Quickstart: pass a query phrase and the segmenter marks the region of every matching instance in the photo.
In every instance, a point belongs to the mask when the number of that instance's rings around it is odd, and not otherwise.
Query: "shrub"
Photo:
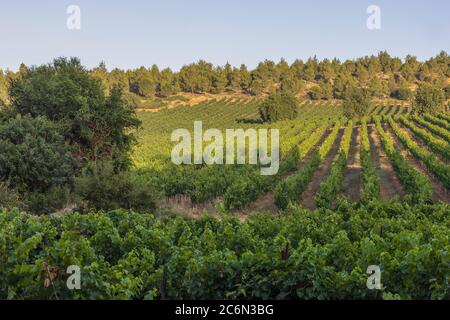
[[[91,76],[78,59],[73,58],[69,60],[60,57],[50,64],[31,68],[12,81],[10,87],[11,104],[19,114],[35,117],[42,116],[57,124],[64,138],[74,149],[73,155],[82,160],[115,159],[117,166],[125,166],[129,164],[128,157],[134,139],[129,130],[137,127],[140,123],[132,110],[123,99],[121,88],[113,87],[109,96],[105,96],[101,82]]]
[[[24,203],[21,201],[19,193],[16,190],[12,189],[5,183],[0,182],[0,208],[7,209],[17,208],[22,209],[25,207]]]
[[[283,120],[288,119],[296,119],[298,112],[298,102],[296,98],[292,95],[283,93],[277,93],[269,96],[261,105],[259,109],[260,114],[263,121],[267,122],[271,122]]]
[[[392,91],[391,96],[393,98],[395,98],[401,100],[408,100],[411,98],[412,94],[411,90],[407,88],[399,88]]]
[[[421,114],[426,113],[430,113],[434,114],[444,110],[445,94],[443,90],[433,85],[426,83],[419,85],[416,93],[415,98],[413,102],[413,111]]]
[[[73,181],[76,165],[70,155],[69,148],[53,123],[41,117],[36,118],[20,117],[11,119],[0,125],[0,181],[8,181],[11,187],[23,194],[23,201],[27,203],[32,212],[46,213],[59,208],[60,204],[68,200],[68,191]],[[56,187],[59,191],[58,196],[52,197]]]
[[[356,87],[351,87],[346,90],[343,103],[344,113],[345,116],[350,119],[356,117],[356,116],[361,117],[367,114],[368,110],[370,110],[372,105],[371,101],[370,96],[367,91]]]
[[[103,210],[109,210],[121,208],[130,209],[148,212],[154,210],[156,206],[155,196],[148,184],[134,180],[128,171],[115,172],[111,162],[100,162],[96,164],[92,163],[85,169],[80,177],[76,178],[75,189],[76,194],[85,204],[88,209]]]

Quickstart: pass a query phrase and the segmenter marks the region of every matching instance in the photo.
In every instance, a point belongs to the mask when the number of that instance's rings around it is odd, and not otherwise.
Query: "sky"
[[[33,65],[51,62],[56,56],[79,57],[84,65],[91,68],[104,61],[109,69],[116,67],[124,69],[129,69],[156,64],[161,68],[170,67],[175,70],[186,64],[202,59],[220,66],[228,62],[237,67],[243,63],[252,68],[265,59],[277,61],[284,57],[289,63],[298,58],[304,60],[315,55],[320,59],[337,57],[342,60],[374,54],[386,49],[390,54],[403,58],[409,53],[424,61],[444,50],[450,53],[450,0],[415,1],[411,0],[317,0],[311,1],[291,0],[134,0],[0,0],[0,69],[17,70],[20,64]],[[370,15],[366,11],[371,4],[380,7],[380,30],[371,30],[367,28],[366,22]],[[66,11],[71,4],[80,7],[80,30],[68,30],[67,21],[71,16]]]

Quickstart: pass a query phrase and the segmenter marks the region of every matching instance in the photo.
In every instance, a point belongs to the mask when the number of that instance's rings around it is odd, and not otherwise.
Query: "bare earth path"
[[[387,200],[391,199],[396,196],[403,198],[406,194],[404,189],[395,172],[382,146],[380,138],[374,125],[368,125],[369,136],[369,140],[371,145],[371,158],[372,162],[376,167],[380,178],[381,190],[380,195],[383,200]]]
[[[385,123],[384,125],[385,131],[394,139],[396,149],[399,151],[409,164],[428,177],[431,183],[433,192],[433,201],[437,202],[441,201],[446,203],[450,203],[450,194],[447,190],[437,178],[429,172],[424,164],[420,160],[416,158],[406,149],[398,138],[393,131],[389,124]]]
[[[357,202],[360,200],[361,178],[360,146],[360,127],[354,127],[352,134],[352,139],[350,147],[349,156],[346,169],[344,173],[343,186],[343,194],[353,201]]]
[[[278,209],[274,203],[274,195],[272,191],[261,195],[258,199],[246,206],[240,213],[241,216],[246,216],[253,212],[276,212]],[[306,163],[307,163],[311,156],[313,151],[317,149],[321,145],[331,132],[331,129],[327,129],[318,142],[309,152],[303,160],[298,167],[298,170],[302,169]],[[294,172],[283,178],[286,178],[296,172]]]
[[[341,128],[335,141],[330,151],[322,162],[320,166],[313,176],[312,181],[308,186],[306,190],[302,194],[300,198],[302,206],[311,210],[317,209],[314,199],[315,194],[319,190],[320,184],[330,171],[332,165],[335,159],[337,158],[340,145],[344,131],[344,128]]]

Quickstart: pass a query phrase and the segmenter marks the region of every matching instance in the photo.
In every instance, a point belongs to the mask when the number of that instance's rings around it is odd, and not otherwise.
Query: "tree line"
[[[277,92],[295,94],[303,93],[312,100],[344,99],[347,89],[353,87],[366,88],[371,98],[394,98],[404,100],[410,99],[417,84],[427,83],[437,86],[445,91],[448,99],[450,95],[450,86],[447,81],[450,76],[450,56],[443,51],[423,63],[413,56],[409,55],[403,60],[392,56],[385,52],[352,60],[324,59],[320,61],[315,57],[305,61],[297,60],[289,64],[282,58],[278,63],[268,60],[259,63],[255,69],[250,70],[244,64],[239,67],[233,67],[228,63],[223,66],[216,66],[203,60],[184,66],[176,73],[169,68],[160,70],[156,64],[149,68],[142,67],[132,70],[113,69],[109,71],[104,62],[88,72],[95,78],[100,80],[106,93],[115,87],[121,87],[126,97],[133,103],[133,99],[159,97],[164,98],[182,92],[200,94],[238,93],[256,96]],[[28,67],[22,64],[18,72],[0,71],[0,101],[8,102],[8,86],[11,80],[26,72]]]

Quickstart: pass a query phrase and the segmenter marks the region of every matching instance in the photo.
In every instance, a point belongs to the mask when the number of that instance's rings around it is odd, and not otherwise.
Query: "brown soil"
[[[371,145],[371,157],[372,163],[376,166],[380,180],[380,184],[381,190],[380,195],[382,199],[387,200],[394,198],[396,196],[403,198],[406,194],[406,193],[391,164],[382,146],[380,138],[374,125],[368,125],[369,136],[369,140]]]
[[[450,203],[450,194],[447,190],[437,178],[427,170],[426,166],[422,162],[416,158],[406,149],[398,138],[395,134],[390,126],[385,122],[384,127],[385,131],[393,138],[396,148],[402,155],[406,159],[409,164],[423,174],[428,177],[431,183],[433,191],[433,201],[437,202],[441,201],[446,203]]]
[[[201,216],[205,211],[213,215],[217,213],[216,207],[215,206],[218,200],[209,201],[204,203],[198,204],[193,204],[189,196],[185,195],[177,195],[172,197],[167,197],[161,201],[160,206],[162,209],[166,209],[185,216],[193,218],[197,218]]]
[[[320,166],[314,175],[311,182],[306,189],[302,194],[300,198],[302,206],[311,210],[313,210],[317,208],[314,198],[315,195],[319,189],[320,185],[323,180],[328,174],[334,161],[338,157],[338,153],[340,145],[344,131],[344,129],[340,129],[337,137],[330,151],[322,162]]]
[[[361,178],[360,146],[360,127],[354,127],[352,134],[352,139],[350,147],[349,156],[346,169],[344,173],[343,186],[343,194],[353,201],[357,202],[360,200]]]

